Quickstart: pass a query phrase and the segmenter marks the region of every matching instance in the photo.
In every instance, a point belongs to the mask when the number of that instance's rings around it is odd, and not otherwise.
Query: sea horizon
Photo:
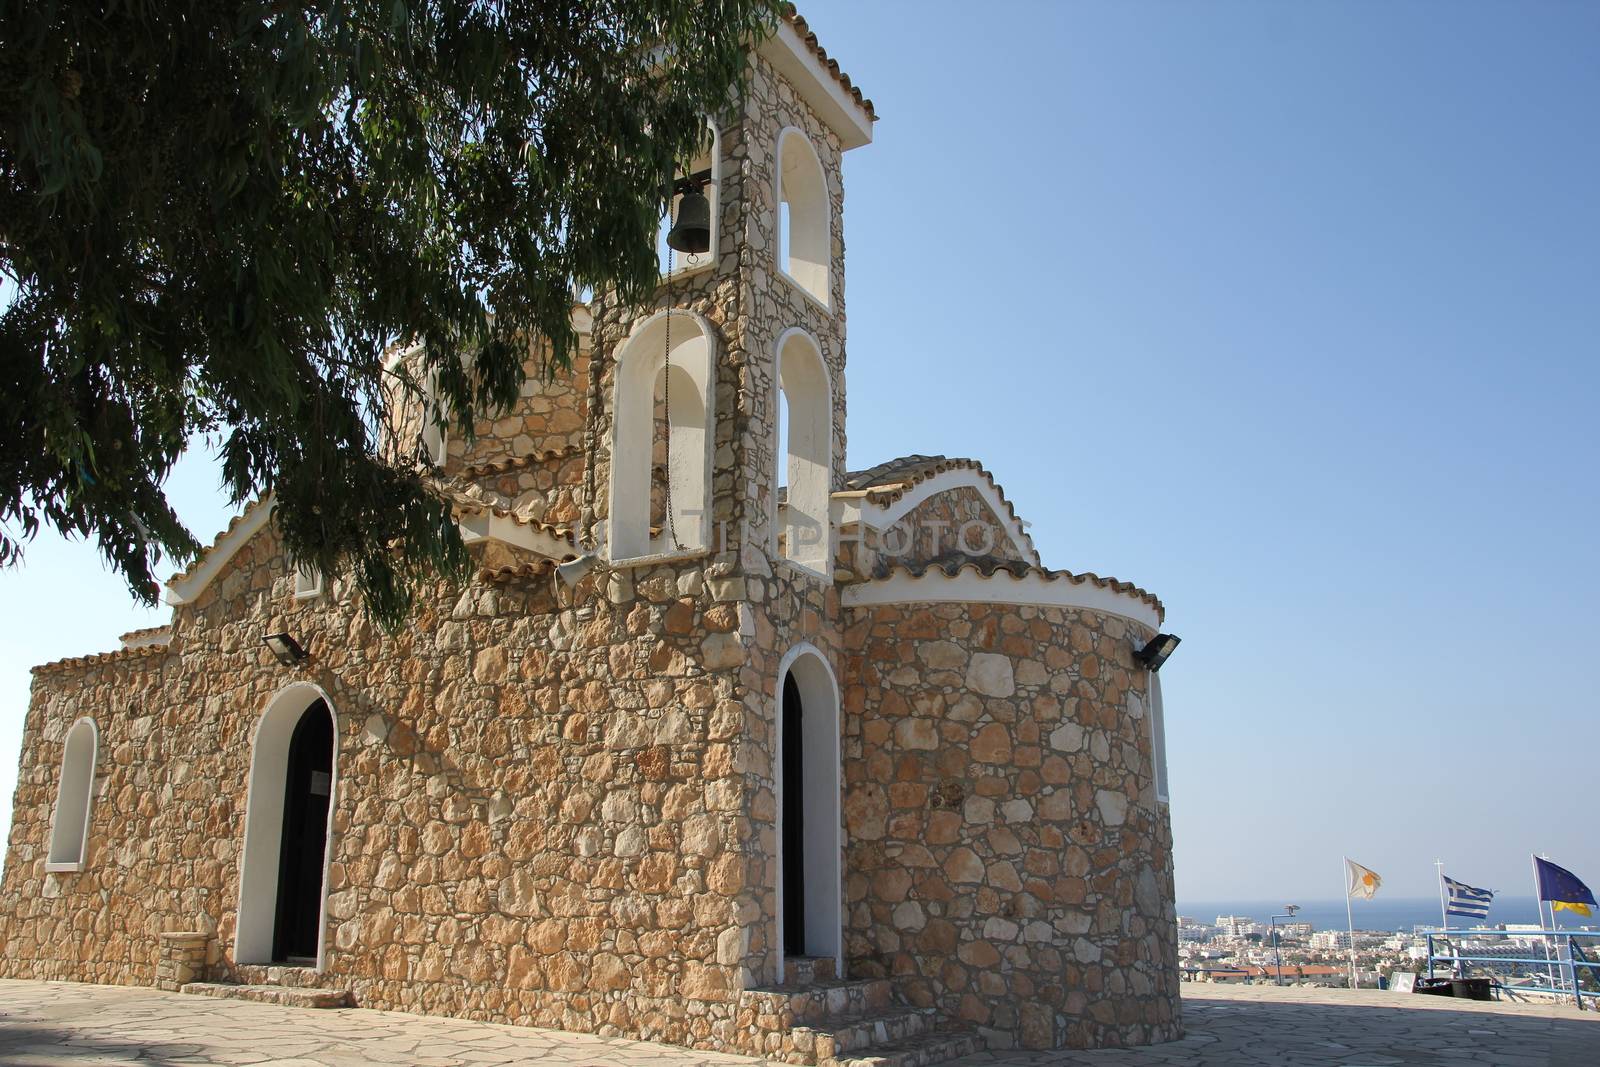
[[[1343,898],[1290,900],[1179,900],[1176,913],[1207,924],[1224,915],[1244,916],[1267,925],[1272,914],[1283,914],[1285,903],[1292,902],[1300,905],[1295,921],[1312,922],[1314,930],[1342,930],[1347,928],[1346,905]],[[1417,925],[1436,929],[1442,923],[1438,897],[1386,898],[1381,896],[1371,900],[1351,900],[1350,914],[1357,930],[1410,932]],[[1539,923],[1537,901],[1531,896],[1496,896],[1486,919],[1479,920],[1450,915],[1449,926],[1454,929],[1482,925]],[[1575,929],[1600,924],[1600,918],[1579,916],[1564,912],[1557,914],[1558,927]]]

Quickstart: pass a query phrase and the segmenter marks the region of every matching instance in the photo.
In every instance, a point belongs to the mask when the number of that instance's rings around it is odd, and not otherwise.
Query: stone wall
[[[583,337],[569,369],[545,368],[543,346],[531,354],[525,366],[526,377],[521,390],[521,397],[512,410],[481,417],[474,422],[475,440],[469,445],[463,436],[453,432],[447,441],[447,469],[453,469],[459,464],[485,464],[549,452],[580,452],[587,420],[589,365],[588,346]]]
[[[198,930],[212,935],[212,977],[240,976],[232,955],[253,732],[271,698],[293,682],[312,682],[327,694],[338,724],[333,850],[328,889],[327,971],[312,981],[351,990],[361,1005],[727,1046],[739,976],[735,911],[754,861],[736,756],[745,708],[735,696],[749,614],[694,564],[649,569],[557,594],[548,576],[435,592],[404,631],[386,636],[352,608],[342,581],[317,600],[294,600],[288,565],[269,530],[248,543],[194,605],[177,609],[172,649],[47,668],[36,674],[0,903],[0,975],[142,984],[156,982],[160,932]],[[92,714],[102,735],[86,868],[76,875],[43,872],[65,726]],[[275,629],[292,632],[313,655],[301,669],[277,665],[259,639]]]
[[[1095,1047],[1167,1040],[1180,1036],[1170,830],[1166,807],[1155,800],[1145,673],[1131,661],[1132,642],[1151,635],[1118,618],[1061,608],[946,604],[850,610],[847,634],[849,686],[845,723],[845,816],[848,836],[846,945],[852,974],[894,976],[907,997],[980,1027],[994,1047]]]

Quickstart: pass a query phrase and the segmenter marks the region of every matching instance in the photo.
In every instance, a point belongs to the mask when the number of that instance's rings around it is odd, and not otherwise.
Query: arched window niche
[[[825,308],[830,306],[829,270],[831,243],[831,209],[824,172],[811,140],[799,129],[791,126],[784,129],[778,136],[776,201],[779,206],[779,237],[776,248],[779,271]]]
[[[826,576],[831,575],[832,533],[829,513],[832,482],[832,405],[828,371],[815,338],[797,327],[781,335],[776,346],[776,378],[775,419],[780,400],[787,405],[787,427],[779,427],[776,449],[777,483],[786,487],[785,500],[778,506],[775,533],[778,539],[777,552],[785,560]]]
[[[715,336],[702,316],[678,308],[657,313],[640,325],[618,350],[614,389],[608,542],[609,558],[615,562],[704,554],[709,549],[712,526],[711,476],[715,422],[714,388]],[[663,493],[656,494],[666,510],[652,523],[652,497],[658,391],[663,398],[665,458]]]
[[[86,856],[89,821],[97,757],[98,737],[97,728],[92,719],[85,717],[74,721],[66,736],[46,864],[46,872],[73,872],[82,870]]]
[[[670,252],[671,278],[676,278],[711,268],[717,261],[721,225],[720,194],[722,174],[719,131],[714,123],[706,119],[707,134],[702,149],[687,165],[677,168],[674,178],[682,178],[709,170],[712,179],[701,189],[709,203],[711,223],[709,249],[702,253]],[[679,212],[682,196],[674,195],[668,215],[661,220],[657,237],[657,246],[660,271],[664,278],[668,276],[669,254],[666,237]]]

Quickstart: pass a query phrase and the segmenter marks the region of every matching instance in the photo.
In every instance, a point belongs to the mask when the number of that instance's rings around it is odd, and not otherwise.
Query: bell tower
[[[803,20],[790,9],[767,39],[752,51],[744,93],[724,114],[709,116],[706,153],[684,164],[674,210],[677,238],[669,261],[663,227],[663,277],[653,307],[625,308],[597,298],[591,338],[596,405],[589,424],[596,458],[591,541],[614,567],[696,559],[720,564],[719,570],[766,570],[778,563],[831,582],[833,533],[828,520],[830,494],[843,482],[845,447],[845,311],[842,155],[871,141],[873,107],[828,58]]]

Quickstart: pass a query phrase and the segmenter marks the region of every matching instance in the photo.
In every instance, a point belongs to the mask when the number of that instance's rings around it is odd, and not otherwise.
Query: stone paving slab
[[[260,1067],[488,1067],[525,1064],[550,1067],[748,1067],[762,1061],[642,1042],[555,1031],[361,1009],[307,1009],[162,992],[145,988],[0,980],[0,1063],[7,1067],[106,1067],[110,1065],[254,1065]]]
[[[255,1065],[259,1067],[483,1067],[526,1064],[548,1067],[755,1067],[761,1060],[588,1035],[359,1009],[314,1010],[173,994],[142,988],[0,980],[0,1063],[7,1067],[107,1067],[111,1065]],[[1600,1067],[1600,1012],[1579,1013],[1569,1005],[1480,1003],[1386,992],[1186,985],[1183,1005],[1189,1035],[1180,1042],[1129,1050],[984,1053],[957,1061],[951,1067],[1257,1067],[1414,1067],[1419,1064],[1446,1067]]]
[[[1478,1002],[1395,992],[1263,986],[1184,985],[1182,997],[1187,1036],[1178,1042],[1127,1050],[1037,1053],[986,1053],[959,1061],[961,1067],[1220,1067],[1412,1067],[1419,1064],[1446,1067],[1600,1067],[1600,1012],[1578,1012],[1571,1004]]]

